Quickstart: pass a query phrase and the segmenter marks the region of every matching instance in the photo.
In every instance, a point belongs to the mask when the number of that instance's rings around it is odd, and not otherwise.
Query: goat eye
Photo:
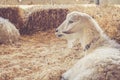
[[[73,23],[73,21],[69,21],[69,23]]]

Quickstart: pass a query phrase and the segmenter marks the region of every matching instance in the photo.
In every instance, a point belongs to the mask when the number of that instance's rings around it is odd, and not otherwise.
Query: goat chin
[[[71,33],[73,34],[69,34],[65,35],[65,39],[67,40],[67,47],[69,48],[73,48],[75,45],[80,43],[80,37],[79,33]]]

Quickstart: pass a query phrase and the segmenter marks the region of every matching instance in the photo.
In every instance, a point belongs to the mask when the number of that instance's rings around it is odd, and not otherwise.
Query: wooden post
[[[100,4],[100,0],[95,0],[95,4],[98,5]]]

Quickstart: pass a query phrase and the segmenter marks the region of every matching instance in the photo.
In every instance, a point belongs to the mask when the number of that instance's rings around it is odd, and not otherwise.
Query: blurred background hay
[[[64,21],[66,16],[68,12],[68,9],[61,9],[57,8],[59,9],[46,9],[42,10],[38,9],[39,10],[34,11],[30,14],[28,16],[26,22],[26,27],[24,29],[24,33],[30,34],[34,33],[38,31],[45,31],[56,28]]]
[[[24,26],[24,10],[23,10],[20,8],[16,6],[0,6],[0,17],[2,17],[6,19],[10,19],[8,20],[13,23],[20,32],[21,33],[23,32],[21,31]]]

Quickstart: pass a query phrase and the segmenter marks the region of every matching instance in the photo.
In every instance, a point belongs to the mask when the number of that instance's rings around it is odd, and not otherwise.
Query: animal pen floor
[[[54,30],[50,30],[46,32],[38,32],[34,34],[21,36],[21,38],[18,44],[14,45],[0,45],[0,80],[60,80],[60,75],[73,66],[84,54],[81,53],[81,51],[75,50],[74,49],[72,50],[66,48],[66,41],[59,39],[54,35]],[[96,19],[102,28],[111,38],[117,40],[120,44],[120,7],[111,7],[113,6],[107,7],[86,7],[77,5],[74,7],[70,7],[71,5],[69,7],[67,6],[70,11],[75,11],[75,10],[84,12],[89,14]],[[30,11],[31,13],[31,9],[32,8],[28,9],[28,13]],[[40,6],[37,7],[40,8]],[[36,6],[35,10],[37,8]]]
[[[66,41],[62,40],[56,38],[53,31],[49,30],[51,31],[43,32],[39,32],[33,35],[29,36],[22,36],[20,41],[19,44],[13,45],[8,45],[10,46],[4,45],[0,45],[0,80],[58,80],[60,79],[60,75],[69,68],[81,57],[80,54],[74,53],[74,51],[70,52],[70,50],[66,49]]]

